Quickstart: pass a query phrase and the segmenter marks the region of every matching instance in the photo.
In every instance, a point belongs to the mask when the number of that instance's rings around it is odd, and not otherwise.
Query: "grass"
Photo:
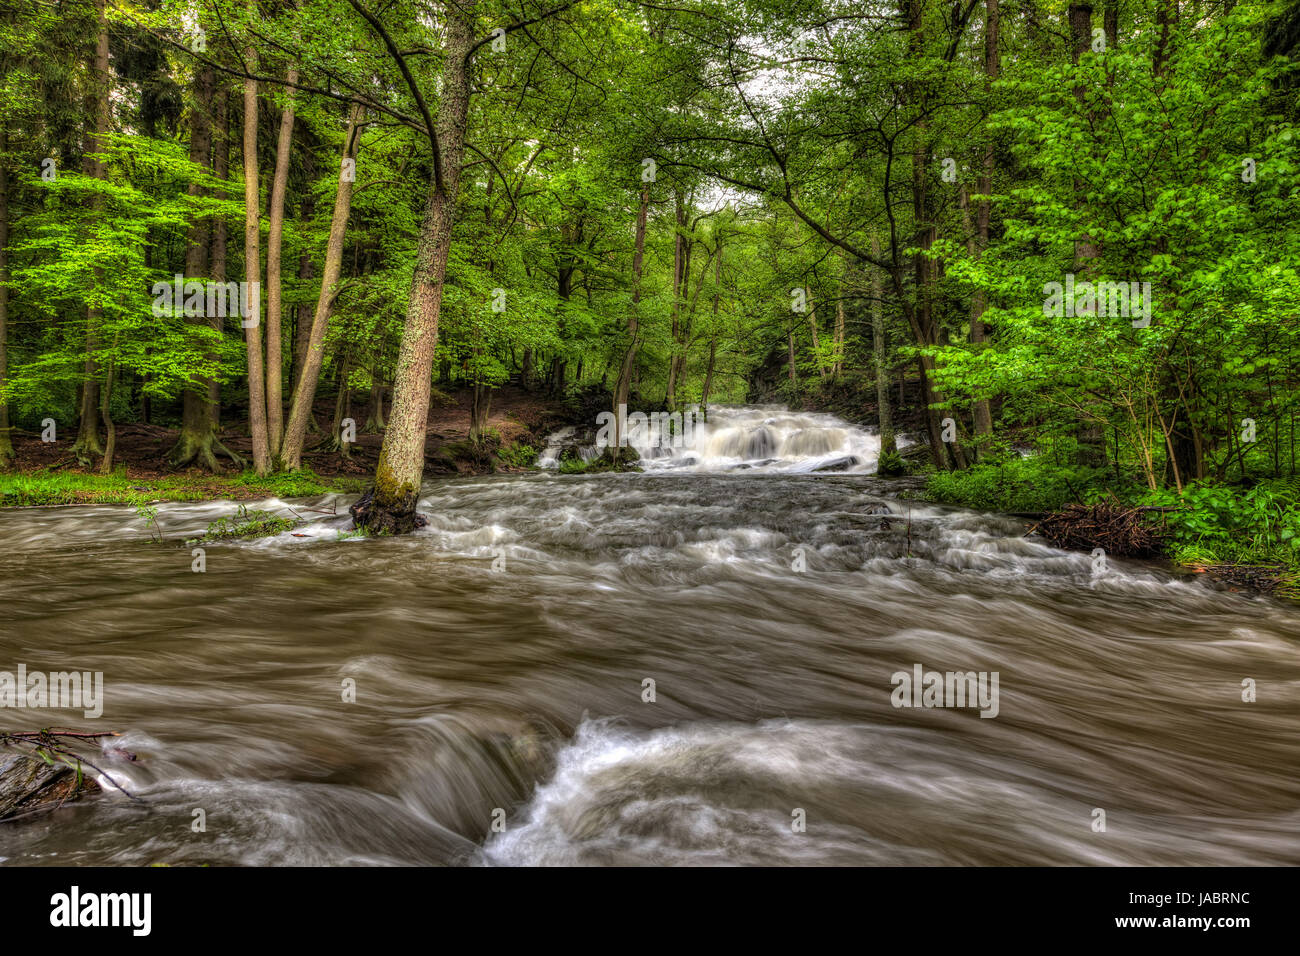
[[[171,475],[155,478],[130,478],[121,470],[109,476],[68,470],[24,472],[0,475],[0,507],[94,504],[123,504],[137,507],[157,502],[195,501],[225,499],[243,500],[270,497],[288,498],[313,496],[333,492],[352,492],[360,490],[364,482],[358,479],[325,479],[308,470],[269,476],[258,476],[251,472],[231,476]]]

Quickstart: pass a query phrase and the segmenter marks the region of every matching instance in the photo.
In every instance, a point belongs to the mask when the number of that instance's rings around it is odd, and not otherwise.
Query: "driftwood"
[[[1193,572],[1206,574],[1235,590],[1245,589],[1287,597],[1300,600],[1300,588],[1290,576],[1286,567],[1279,565],[1194,564],[1189,566]]]
[[[116,734],[43,730],[34,732],[0,733],[0,823],[56,809],[87,793],[99,791],[101,786],[87,771],[95,771],[111,786],[134,800],[139,800],[123,789],[111,777],[79,752],[85,745]],[[134,755],[120,750],[120,756],[134,760]]]
[[[1147,522],[1146,513],[1167,510],[1162,508],[1126,507],[1117,501],[1109,500],[1090,505],[1070,504],[1060,511],[1044,515],[1027,533],[1041,535],[1054,546],[1069,550],[1090,551],[1099,547],[1109,555],[1119,557],[1150,557],[1161,553],[1165,539],[1164,530]]]

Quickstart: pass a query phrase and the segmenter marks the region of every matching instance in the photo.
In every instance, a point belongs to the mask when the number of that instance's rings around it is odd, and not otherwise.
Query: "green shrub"
[[[1186,563],[1278,564],[1300,570],[1300,504],[1297,500],[1297,482],[1293,480],[1275,480],[1244,488],[1200,482],[1186,486],[1181,496],[1169,488],[1147,493],[1141,499],[1142,504],[1175,509],[1159,514],[1168,529],[1175,558]]]
[[[892,477],[901,475],[906,473],[908,467],[897,450],[892,452],[883,452],[879,455],[876,473],[881,476]]]
[[[1036,513],[1057,510],[1072,502],[1092,499],[1105,492],[1107,473],[1104,469],[1061,465],[1041,456],[1021,457],[1013,453],[997,456],[963,471],[937,471],[929,477],[924,495],[927,500],[988,511]]]
[[[514,468],[532,468],[539,454],[537,449],[530,445],[521,443],[517,443],[501,448],[497,453],[498,458],[504,465]]]
[[[233,518],[222,518],[210,523],[204,535],[190,543],[199,543],[217,540],[228,540],[272,536],[294,528],[297,523],[294,519],[285,518],[269,512],[248,509],[246,505],[241,504]]]

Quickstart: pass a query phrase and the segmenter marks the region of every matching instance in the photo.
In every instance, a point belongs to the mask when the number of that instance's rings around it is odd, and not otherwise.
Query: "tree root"
[[[415,510],[416,499],[413,495],[409,507],[393,508],[375,504],[375,491],[373,487],[366,491],[356,503],[349,507],[349,512],[353,519],[355,528],[372,534],[389,535],[401,535],[426,526],[428,522],[427,516]]]

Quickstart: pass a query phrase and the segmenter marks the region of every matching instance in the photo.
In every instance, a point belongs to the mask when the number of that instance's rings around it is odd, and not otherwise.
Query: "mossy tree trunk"
[[[444,276],[456,213],[456,201],[464,149],[469,99],[475,4],[470,0],[448,10],[435,143],[435,175],[421,228],[415,272],[393,382],[393,405],[376,472],[373,492],[365,508],[352,511],[359,527],[390,533],[408,533],[420,524],[416,509],[424,465],[432,371],[438,335]]]
[[[267,438],[270,452],[278,464],[281,459],[280,453],[284,427],[282,368],[282,288],[281,273],[285,196],[287,189],[294,123],[293,90],[298,78],[298,70],[291,66],[287,72],[286,105],[282,112],[271,192],[266,271],[267,291],[266,352],[266,382]]]
[[[99,403],[100,393],[97,356],[99,349],[99,329],[102,319],[102,310],[92,305],[87,310],[85,349],[78,432],[73,451],[79,463],[88,468],[95,456],[101,456],[105,453],[98,429],[100,414]],[[102,180],[106,178],[106,165],[92,155],[106,147],[111,118],[109,46],[108,29],[104,11],[104,0],[96,3],[99,25],[92,74],[91,112],[94,117],[94,134],[88,137],[84,164],[87,175]],[[103,198],[96,197],[93,202],[96,209],[102,208]]]
[[[7,399],[3,397],[7,375],[7,349],[8,288],[6,284],[8,277],[8,182],[6,161],[7,145],[7,129],[0,125],[0,471],[5,471],[12,467],[15,456],[11,440],[9,410]]]
[[[266,395],[261,327],[260,280],[261,273],[260,252],[259,166],[257,153],[258,125],[257,80],[248,77],[244,83],[243,164],[245,183],[245,272],[247,287],[243,324],[245,328],[249,402],[249,420],[254,471],[260,475],[268,474],[271,466],[268,439]],[[258,61],[256,47],[251,44],[245,49],[245,58],[250,70],[255,68]],[[256,19],[256,4],[250,0],[249,6],[252,19]]]
[[[182,422],[177,441],[168,454],[168,463],[174,468],[183,468],[193,464],[212,472],[219,472],[221,468],[214,451],[215,425],[211,412],[208,380],[203,378],[184,390],[182,397]],[[190,118],[191,134],[189,156],[191,163],[205,168],[209,165],[212,142],[210,115],[213,100],[214,74],[210,67],[197,71],[194,81],[194,103]],[[209,223],[197,217],[191,226],[185,257],[185,279],[200,279],[208,276],[208,255]],[[187,191],[190,196],[200,196],[205,191],[196,183],[191,183]],[[203,316],[187,316],[187,322],[194,324],[207,323],[211,320]]]

